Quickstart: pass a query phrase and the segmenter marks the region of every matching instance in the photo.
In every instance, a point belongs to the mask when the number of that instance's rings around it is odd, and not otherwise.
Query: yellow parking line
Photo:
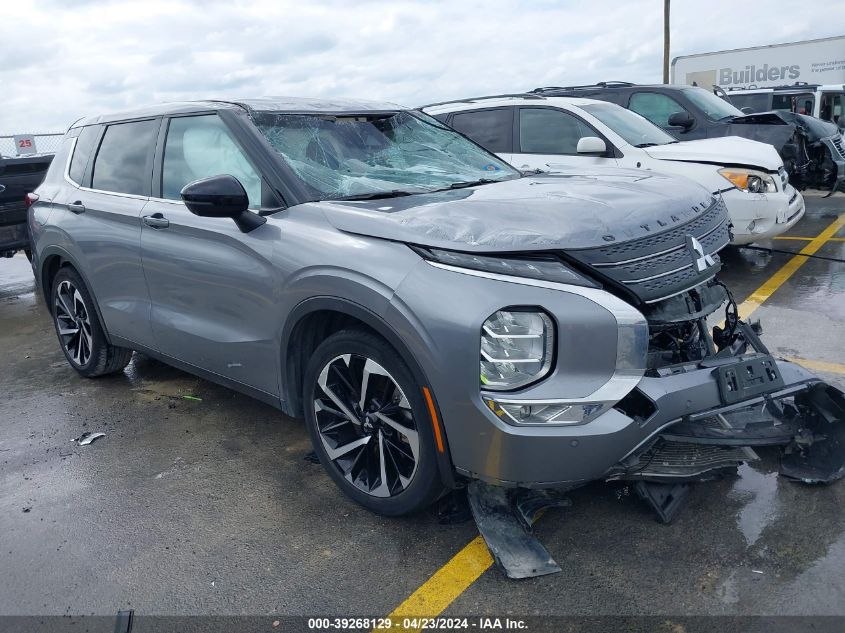
[[[845,374],[845,365],[841,364],[824,361],[818,361],[792,357],[787,357],[786,359],[813,371],[827,373]]]
[[[408,631],[418,631],[420,628],[402,628],[402,619],[406,617],[435,617],[441,613],[483,573],[492,565],[494,561],[482,537],[478,536],[471,541],[393,611],[389,617],[393,624],[391,628]]]
[[[772,239],[778,240],[789,241],[811,241],[817,238],[802,236],[778,236]],[[834,242],[845,242],[845,237],[832,237],[827,240],[829,241]]]
[[[845,214],[843,214],[816,237],[811,240],[798,254],[794,256],[748,297],[738,308],[740,319],[746,319],[781,286],[807,261],[806,255],[813,255],[826,243],[833,238],[838,230],[845,226]]]

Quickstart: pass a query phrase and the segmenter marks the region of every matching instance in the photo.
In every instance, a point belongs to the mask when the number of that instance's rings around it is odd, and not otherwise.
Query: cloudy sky
[[[118,110],[146,103],[185,99],[281,95],[373,98],[414,106],[441,99],[611,79],[659,83],[662,59],[662,0],[535,0],[522,2],[499,0],[252,0],[146,0],[139,2],[96,0],[3,0],[0,29],[0,133],[62,131],[79,116]],[[673,0],[671,56],[844,34],[845,0],[756,0],[752,2]]]

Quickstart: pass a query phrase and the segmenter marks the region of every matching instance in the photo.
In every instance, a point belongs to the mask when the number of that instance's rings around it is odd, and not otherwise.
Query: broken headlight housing
[[[736,188],[749,193],[773,193],[777,191],[777,187],[773,176],[764,172],[750,169],[734,168],[726,168],[719,169],[719,174],[732,183]]]
[[[545,312],[538,310],[512,308],[498,311],[486,319],[482,327],[480,353],[480,379],[482,387],[489,390],[513,390],[537,381],[546,376],[551,370],[554,353],[555,332],[552,320]]]

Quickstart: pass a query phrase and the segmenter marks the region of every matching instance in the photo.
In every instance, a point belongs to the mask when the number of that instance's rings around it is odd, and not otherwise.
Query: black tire
[[[131,360],[132,350],[111,345],[107,341],[98,317],[93,299],[80,275],[73,268],[63,267],[57,274],[53,282],[50,297],[50,307],[61,348],[71,366],[81,375],[87,377],[95,377],[122,371]],[[75,327],[77,334],[69,334]]]
[[[429,506],[444,491],[439,472],[432,424],[422,390],[398,353],[383,339],[364,329],[347,329],[333,334],[320,344],[312,355],[305,372],[303,392],[306,422],[316,453],[327,472],[346,495],[361,505],[380,515],[397,516],[417,512]],[[372,396],[363,409],[374,412],[367,416],[359,407],[361,388],[343,390],[355,380],[343,381],[341,372],[357,372],[356,368],[385,369],[388,375],[371,373],[364,396]],[[323,370],[328,367],[325,382],[346,405],[346,411],[358,416],[358,422],[343,422],[349,419],[326,393],[319,383]],[[335,449],[343,450],[350,444],[365,441],[366,445],[333,461],[323,442],[336,442]],[[415,467],[410,469],[412,446],[417,449]],[[323,402],[336,409],[323,408]],[[378,408],[379,397],[385,406]],[[375,488],[373,492],[366,491],[367,486]],[[334,425],[339,429],[326,431]],[[392,424],[384,423],[386,416]],[[368,434],[373,440],[363,439]],[[376,413],[384,414],[375,419]]]

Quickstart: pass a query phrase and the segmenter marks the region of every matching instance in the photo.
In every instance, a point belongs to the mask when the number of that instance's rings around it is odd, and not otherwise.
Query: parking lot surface
[[[397,609],[427,611],[416,615],[537,614],[845,614],[845,481],[824,487],[806,487],[777,478],[776,457],[761,452],[761,460],[741,468],[738,476],[697,486],[681,516],[670,526],[658,524],[648,509],[622,485],[595,484],[571,493],[572,508],[547,511],[534,528],[564,572],[520,582],[508,581],[489,561],[472,521],[442,526],[435,507],[423,515],[399,519],[382,519],[346,500],[319,465],[304,460],[311,447],[303,424],[253,400],[136,354],[124,374],[93,380],[81,379],[63,359],[46,307],[36,294],[28,261],[21,255],[0,262],[0,415],[0,527],[0,614],[114,614],[122,608],[141,614],[283,614],[386,615]],[[723,279],[764,328],[764,340],[774,354],[797,359],[840,388],[845,388],[845,264],[813,258],[782,272],[792,255],[729,249],[723,253]],[[844,197],[841,193],[829,198],[807,194],[808,214],[785,238],[764,244],[795,253],[813,243],[821,257],[845,258]],[[70,441],[88,430],[106,434],[88,447]]]

